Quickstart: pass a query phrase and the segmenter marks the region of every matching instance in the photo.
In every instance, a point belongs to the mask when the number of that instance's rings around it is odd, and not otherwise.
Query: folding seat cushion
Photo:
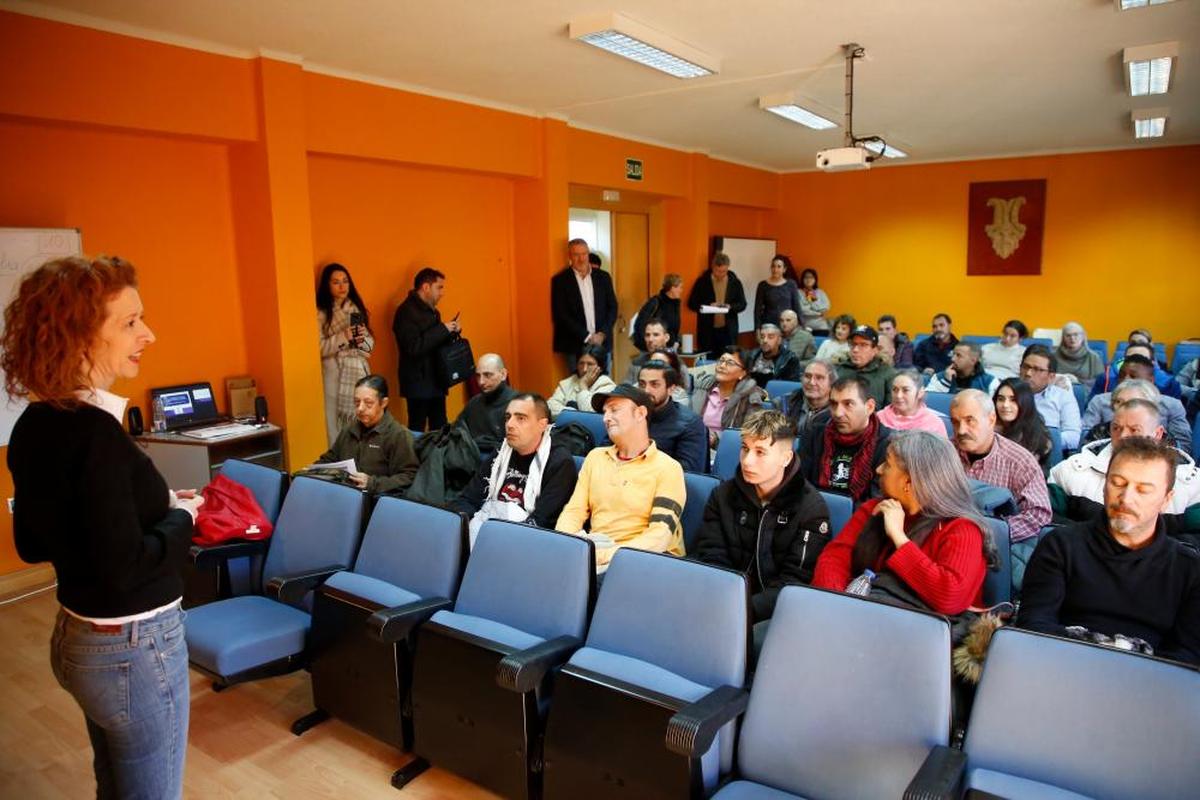
[[[305,647],[311,619],[307,612],[262,596],[251,595],[232,598],[189,611],[186,626],[190,661],[215,675],[232,676],[258,666],[299,654]],[[201,613],[204,609],[219,607],[221,614]]]

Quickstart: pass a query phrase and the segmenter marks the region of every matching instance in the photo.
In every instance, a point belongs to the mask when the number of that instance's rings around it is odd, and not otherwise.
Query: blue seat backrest
[[[925,395],[925,402],[927,407],[940,414],[948,417],[951,403],[953,399],[954,395],[942,392],[927,392]]]
[[[586,411],[571,409],[564,409],[555,419],[556,426],[563,427],[572,423],[581,424],[591,432],[596,446],[608,444],[609,441],[602,414],[591,411]]]
[[[1049,467],[1053,467],[1062,461],[1064,456],[1061,432],[1059,428],[1051,426],[1047,428],[1051,438],[1051,450],[1049,458]]]
[[[277,521],[286,492],[288,481],[287,474],[276,469],[252,462],[231,459],[224,462],[220,470],[221,474],[248,488],[269,520],[273,523]]]
[[[1054,344],[1052,339],[1045,337],[1029,337],[1022,340],[1022,345],[1026,347],[1036,344],[1042,345],[1051,348],[1053,351]]]
[[[1012,598],[1012,571],[1009,527],[1007,521],[994,517],[988,517],[987,520],[991,529],[991,534],[996,548],[999,565],[997,570],[989,569],[986,574],[983,589],[983,602],[987,608],[1003,602],[1010,602]]]
[[[741,449],[741,434],[739,429],[723,429],[720,434],[713,464],[713,474],[721,480],[727,480],[733,478],[739,465]]]
[[[838,593],[791,584],[782,589],[758,664],[739,743],[738,762],[743,778],[806,797],[899,797],[922,763],[930,746],[948,743],[950,715],[950,628],[945,618]],[[798,700],[798,675],[811,690]]]
[[[1071,387],[1081,415],[1086,411],[1089,389],[1081,383],[1074,383]]]
[[[1196,342],[1181,342],[1176,344],[1171,364],[1171,372],[1177,373],[1189,362],[1200,357],[1200,343]]]
[[[1088,344],[1089,348],[1096,352],[1107,367],[1109,360],[1108,355],[1109,349],[1107,340],[1099,339],[1095,340],[1089,339]]]
[[[765,388],[769,399],[774,402],[781,398],[785,398],[793,392],[802,388],[802,383],[797,381],[775,380],[769,380]]]
[[[582,469],[583,464],[586,456],[578,455],[574,455],[573,458],[576,468],[577,472]]]
[[[364,495],[360,490],[344,485],[308,477],[298,477],[292,483],[282,507],[276,527],[271,539],[262,575],[264,584],[273,577],[336,565],[351,566],[361,538],[364,508]]]
[[[1085,796],[1153,800],[1196,796],[1200,773],[1197,745],[1200,740],[1200,674],[1195,669],[1113,649],[1005,628],[993,636],[967,730],[964,749],[968,756],[968,770],[982,768],[1044,783]]]
[[[354,566],[355,573],[378,579],[425,597],[454,598],[461,572],[464,542],[462,517],[454,512],[394,497],[381,497],[374,508]]]
[[[968,482],[975,505],[982,513],[988,516],[1007,517],[1018,513],[1018,507],[1012,493],[1009,489],[992,485],[976,479],[968,478]]]
[[[841,531],[853,513],[853,502],[848,496],[820,490],[821,495],[825,502],[829,512],[831,537],[836,537]]]
[[[712,492],[721,482],[713,476],[684,472],[686,499],[681,518],[685,550],[688,554],[692,552],[702,523],[704,508]]]
[[[509,522],[488,520],[481,528],[471,553],[459,590],[454,611],[488,619],[546,639],[567,635],[583,638],[587,625],[589,597],[595,569],[590,540]]]
[[[965,335],[960,337],[959,336],[960,341],[982,345],[992,343],[996,343],[999,341],[999,337],[995,335],[988,336],[980,335]]]
[[[819,349],[824,342],[828,340],[829,336],[825,335],[814,335],[814,345],[815,349]]]
[[[934,411],[935,414],[943,424],[948,438],[953,442],[954,440],[954,435],[953,424],[948,415]]]
[[[1161,342],[1153,342],[1156,361],[1162,364],[1167,364],[1166,348],[1165,343]],[[1128,341],[1122,341],[1117,344],[1115,350],[1113,359],[1117,361],[1123,359],[1124,353],[1128,345]]]
[[[606,573],[589,629],[587,646],[648,662],[702,685],[710,687],[725,685],[741,686],[744,682],[749,628],[748,590],[745,575],[694,561],[624,547],[616,552]]]

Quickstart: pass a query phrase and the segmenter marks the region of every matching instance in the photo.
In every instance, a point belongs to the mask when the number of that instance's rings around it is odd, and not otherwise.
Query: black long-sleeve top
[[[43,403],[33,403],[21,414],[11,434],[7,462],[15,483],[14,532],[18,555],[28,563],[51,561],[58,575],[57,597],[63,606],[78,615],[95,618],[114,618],[145,612],[171,603],[183,594],[181,571],[190,543],[193,522],[187,511],[170,508],[168,487],[152,463],[110,413],[87,404],[66,411]]]
[[[540,490],[529,521],[542,528],[554,529],[555,522],[573,493],[577,477],[577,471],[573,457],[566,447],[559,444],[552,444],[542,473]],[[451,505],[450,509],[472,515],[481,508],[488,496],[488,484],[496,454],[492,454],[483,461],[472,479]]]
[[[1150,643],[1157,655],[1200,665],[1200,553],[1166,535],[1161,520],[1152,542],[1135,551],[1118,544],[1108,532],[1106,515],[1101,514],[1089,521],[1056,529],[1039,542],[1025,572],[1017,626],[1062,637],[1067,626],[1081,626],[1099,633],[1139,637]]]

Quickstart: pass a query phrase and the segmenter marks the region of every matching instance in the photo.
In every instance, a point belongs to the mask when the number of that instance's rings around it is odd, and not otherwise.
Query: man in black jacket
[[[638,371],[637,386],[649,395],[654,406],[648,418],[649,434],[656,444],[659,450],[675,459],[685,471],[702,474],[708,471],[708,433],[701,418],[692,410],[674,401],[671,396],[672,389],[679,381],[678,373],[666,362],[651,359]]]
[[[561,354],[567,365],[567,374],[574,373],[579,352],[585,344],[598,345],[611,354],[612,342],[612,329],[617,316],[617,301],[611,277],[605,271],[593,267],[588,258],[590,249],[583,239],[573,239],[568,244],[569,265],[554,276],[551,282],[551,313],[553,325],[553,350]]]
[[[1082,523],[1054,530],[1038,544],[1025,572],[1017,625],[1034,631],[1124,646],[1132,639],[1137,650],[1200,665],[1200,552],[1166,534],[1161,516],[1170,501],[1175,479],[1176,454],[1170,446],[1145,437],[1130,437],[1115,447],[1109,462],[1104,489],[1104,514]]]
[[[783,346],[783,337],[781,329],[773,323],[764,323],[759,327],[758,334],[759,348],[751,352],[747,359],[748,371],[761,388],[765,388],[769,380],[800,381],[800,367],[798,355]]]
[[[476,372],[481,392],[469,400],[456,419],[455,424],[465,426],[478,448],[481,455],[485,457],[496,451],[505,435],[506,410],[509,403],[518,394],[507,382],[508,372],[502,359],[498,354],[486,353],[477,360]]]
[[[785,584],[810,582],[818,556],[831,537],[828,510],[819,492],[805,480],[793,450],[794,426],[781,412],[764,410],[749,417],[742,429],[743,448],[738,473],[713,491],[705,508],[694,556],[700,561],[745,572],[750,580],[755,624],[754,639],[757,653],[767,626],[760,624],[771,618],[779,591]]]
[[[865,380],[858,376],[851,375],[835,381],[830,392],[830,420],[823,425],[811,431],[801,446],[802,462],[806,477],[817,488],[849,495],[856,504],[879,493],[877,468],[885,460],[890,429],[880,424],[874,414],[875,404]]]
[[[443,324],[436,307],[445,290],[445,275],[427,266],[419,271],[414,280],[414,287],[395,312],[392,327],[399,353],[399,381],[401,393],[406,399],[408,414],[408,426],[412,431],[424,432],[427,422],[430,430],[438,430],[446,424],[446,388],[440,385],[436,375],[435,362],[437,349],[451,340],[462,329],[457,317]]]

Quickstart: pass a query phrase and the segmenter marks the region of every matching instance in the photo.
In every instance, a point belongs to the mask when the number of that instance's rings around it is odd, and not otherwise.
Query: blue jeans
[[[98,798],[143,798],[161,800],[181,797],[189,718],[189,694],[188,655],[184,636],[183,613],[178,607],[148,619],[100,630],[59,610],[51,645],[51,665],[58,683],[72,695],[84,713],[93,750]]]

